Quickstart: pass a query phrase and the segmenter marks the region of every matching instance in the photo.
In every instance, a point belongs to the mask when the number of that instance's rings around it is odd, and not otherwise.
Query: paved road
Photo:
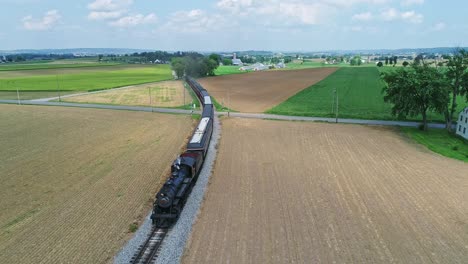
[[[58,106],[72,107],[93,108],[104,109],[123,110],[134,111],[153,112],[166,113],[187,114],[191,114],[190,110],[177,109],[173,108],[153,108],[149,107],[127,106],[112,105],[92,104],[69,103],[61,102],[53,102],[34,100],[26,100],[21,102],[23,105],[35,105]],[[324,122],[335,123],[337,119],[333,118],[314,117],[292,116],[288,116],[258,113],[220,112],[215,112],[219,115],[245,118],[268,119],[296,121],[307,121]],[[343,119],[339,118],[337,123],[357,124],[372,125],[393,126],[416,127],[420,124],[419,122],[399,121],[374,120],[356,119]],[[444,124],[429,123],[429,127],[441,129],[446,128]],[[0,100],[0,103],[7,104],[17,104],[17,100]],[[200,111],[195,111],[192,113],[200,114]]]

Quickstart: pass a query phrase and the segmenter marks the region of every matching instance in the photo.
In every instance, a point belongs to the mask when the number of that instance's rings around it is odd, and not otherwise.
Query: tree
[[[391,57],[387,60],[389,60],[389,64],[392,65],[393,63],[393,57]]]
[[[216,75],[215,74],[214,71],[218,68],[219,64],[219,63],[211,58],[211,56],[208,58],[204,58],[203,60],[203,64],[205,64],[206,68],[206,74],[205,72],[201,72],[201,74],[212,76]]]
[[[101,55],[100,53],[98,56],[98,61],[102,61],[103,57],[102,53]]]
[[[230,59],[223,59],[222,63],[224,64],[222,65],[232,65],[232,60]]]
[[[405,61],[401,64],[405,67],[406,67],[410,64],[406,61]]]
[[[423,130],[427,131],[427,111],[432,110],[441,113],[444,111],[449,100],[448,85],[444,78],[443,74],[436,69],[425,64],[421,65],[413,65],[409,68],[400,68],[395,71],[387,72],[383,72],[381,75],[386,84],[383,89],[385,102],[390,102],[392,105],[392,115],[402,118],[409,116],[414,117],[422,114]]]
[[[185,64],[185,60],[182,58],[173,58],[171,62],[171,66],[173,71],[175,72],[176,76],[178,79],[182,77],[183,77],[185,70],[186,65]]]
[[[414,59],[414,62],[412,62],[416,65],[419,65],[424,64],[424,56],[421,54],[417,55]]]
[[[220,55],[218,54],[211,54],[209,57],[209,59],[214,60],[217,64],[218,62],[218,64],[222,62],[222,59]]]
[[[385,65],[388,65],[389,61],[389,58],[387,57],[385,57]]]
[[[383,65],[383,64],[380,60],[377,64],[378,67],[382,67]]]
[[[357,56],[353,57],[350,61],[350,65],[353,66],[357,66],[355,65],[360,66],[362,63],[362,61],[360,56]]]
[[[394,61],[394,65],[398,64],[397,63],[397,61],[398,57],[396,56],[394,56],[393,61]]]
[[[460,95],[468,95],[468,74],[467,70],[468,64],[468,52],[463,49],[457,49],[454,55],[448,58],[446,76],[449,81],[452,100],[451,104],[447,104],[447,108],[445,112],[446,123],[446,127],[450,132],[452,128],[452,123],[455,113],[457,109],[457,97]]]

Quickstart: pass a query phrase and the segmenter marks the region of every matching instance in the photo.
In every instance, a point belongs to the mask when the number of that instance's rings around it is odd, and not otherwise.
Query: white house
[[[456,133],[466,139],[468,139],[468,107],[465,107],[460,113],[458,118],[457,125]]]

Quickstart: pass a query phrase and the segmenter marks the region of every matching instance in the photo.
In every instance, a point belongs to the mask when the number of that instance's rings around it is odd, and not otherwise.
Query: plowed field
[[[169,166],[180,150],[191,131],[192,121],[189,117],[148,113],[57,107],[0,105],[0,263],[101,263],[111,260],[129,237],[129,226],[136,220],[147,214],[154,195],[169,171]]]
[[[221,104],[235,110],[243,112],[263,112],[279,104],[300,91],[318,82],[334,72],[338,68],[316,68],[314,69],[284,71],[269,71],[235,75],[226,75],[217,77],[205,78],[199,80],[200,84]]]
[[[468,255],[468,164],[434,154],[411,142],[396,131],[377,127],[239,119],[225,119],[223,123],[223,132],[215,168],[202,210],[183,258],[183,263],[466,263]]]

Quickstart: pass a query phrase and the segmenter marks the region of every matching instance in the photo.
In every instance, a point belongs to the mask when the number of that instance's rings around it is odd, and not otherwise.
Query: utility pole
[[[228,89],[228,110],[227,108],[228,112],[228,117],[230,117],[230,107],[229,109],[230,103],[230,86]]]
[[[151,87],[148,87],[149,95],[149,99],[151,110],[152,113],[153,111],[152,101],[151,94]]]
[[[61,102],[61,98],[60,93],[59,84],[58,75],[56,75],[56,79],[57,89],[58,94],[59,102]]]
[[[183,88],[184,86],[183,93],[183,103],[185,109],[186,106],[185,101],[185,97],[186,87],[184,83]]]
[[[336,123],[338,123],[338,116],[339,102],[338,94],[336,94]]]
[[[16,91],[17,89],[17,95],[18,105],[21,105],[21,102],[19,93],[19,89],[17,86]]]
[[[333,91],[333,99],[331,107],[331,112],[332,114],[334,113],[336,102],[335,104],[336,100],[336,87]]]

